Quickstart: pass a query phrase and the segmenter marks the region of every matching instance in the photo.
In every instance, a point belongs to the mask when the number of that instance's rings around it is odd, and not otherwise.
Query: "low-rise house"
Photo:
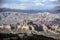
[[[44,32],[47,32],[48,29],[46,25],[42,24],[42,25]]]
[[[54,27],[56,31],[60,31],[60,29],[59,25],[55,25]]]
[[[6,29],[11,29],[11,26],[8,24],[3,24],[3,27]]]
[[[29,25],[29,26],[33,32],[34,30],[35,32],[35,29],[33,25]]]
[[[23,25],[22,29],[25,30],[29,30],[29,26],[27,24],[23,24]]]
[[[20,24],[21,25],[17,25],[17,29],[20,29],[24,26]]]
[[[3,29],[3,25],[0,25],[0,29]]]
[[[6,28],[7,29],[11,29],[11,26],[10,25],[6,25],[5,29]]]

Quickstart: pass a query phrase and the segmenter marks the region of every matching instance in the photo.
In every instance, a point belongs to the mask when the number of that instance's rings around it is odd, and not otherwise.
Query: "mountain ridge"
[[[42,12],[40,13],[44,12],[55,13],[60,13],[60,9],[53,9],[55,8],[51,9],[43,10],[44,9],[40,10],[27,10],[15,9],[4,8],[0,8],[0,12],[9,12],[7,11],[14,12],[18,12],[29,13],[37,13]]]

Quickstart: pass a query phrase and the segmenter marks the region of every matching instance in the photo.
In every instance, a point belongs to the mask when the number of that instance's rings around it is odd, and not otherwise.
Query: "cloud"
[[[17,1],[24,2],[29,2],[29,0],[19,0]]]
[[[34,6],[43,6],[45,5],[41,2],[45,2],[47,0],[35,0],[31,1]]]
[[[46,0],[42,0],[42,2],[46,2]]]
[[[59,0],[50,0],[48,1],[56,2]]]
[[[44,4],[42,3],[34,3],[35,6],[44,6]]]
[[[1,4],[1,7],[0,8],[6,8],[17,9],[24,9],[22,10],[28,9],[32,9],[37,7],[35,6],[39,7],[37,6],[43,6],[44,4],[40,2],[39,1],[39,0],[38,1],[36,0],[33,2],[34,1],[26,3],[24,2],[21,2],[22,0],[17,0],[19,1],[22,3],[9,3]],[[28,0],[26,0],[26,1],[27,1]],[[15,0],[15,1],[16,1],[16,0]]]
[[[46,2],[48,0],[34,0],[31,2]]]
[[[17,9],[27,9],[27,6],[23,4],[1,4],[1,7],[0,8],[6,8]]]
[[[58,1],[56,0],[5,0],[5,3],[0,3],[1,7],[0,5],[0,8],[5,8],[18,9],[24,9],[22,10],[29,9],[37,9],[35,8],[40,9],[42,8],[42,9],[54,7],[54,5],[57,5],[59,3],[51,3],[54,1]],[[53,5],[53,6],[52,7],[52,5]]]

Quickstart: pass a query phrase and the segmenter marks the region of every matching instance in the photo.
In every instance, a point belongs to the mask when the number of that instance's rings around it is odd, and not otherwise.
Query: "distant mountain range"
[[[42,10],[44,9],[40,10],[27,10],[15,9],[4,8],[0,8],[0,12],[9,12],[7,11],[14,12],[18,12],[29,13],[34,13],[45,12],[56,13],[60,13],[60,7],[56,7],[52,9],[50,9]]]

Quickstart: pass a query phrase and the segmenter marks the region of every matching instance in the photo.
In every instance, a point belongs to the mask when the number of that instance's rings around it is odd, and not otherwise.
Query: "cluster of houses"
[[[55,30],[53,31],[59,31],[60,33],[60,25],[59,24],[55,24],[50,27],[50,30],[47,25],[44,24],[44,23],[40,25],[40,24],[36,22],[34,25],[33,25],[30,21],[30,24],[29,24],[25,22],[26,23],[22,23],[12,24],[3,24],[1,25],[0,23],[0,29],[17,29],[30,30],[35,31],[35,27],[38,28],[40,27],[41,30],[41,26],[44,32]],[[35,25],[38,25],[38,27],[36,26]],[[44,20],[44,22],[45,22],[45,21]],[[34,22],[33,21],[33,23],[34,23]],[[38,30],[38,29],[37,28],[37,30]]]
[[[26,24],[22,24],[16,23],[18,24],[13,25],[15,24],[3,24],[1,25],[0,23],[0,29],[18,29],[29,30],[31,27],[31,30],[34,30],[34,27],[32,25],[28,25],[25,23]]]

